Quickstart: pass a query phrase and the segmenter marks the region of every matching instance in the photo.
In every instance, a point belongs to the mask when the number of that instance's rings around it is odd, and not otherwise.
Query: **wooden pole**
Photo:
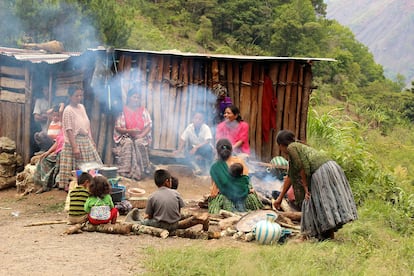
[[[261,135],[262,121],[258,119],[258,113],[261,113],[262,108],[262,104],[259,100],[259,87],[260,77],[263,76],[263,67],[254,62],[252,70],[252,81],[250,103],[250,117],[248,122],[250,130],[249,133],[249,140],[251,151],[252,149],[251,155],[256,158],[260,158],[261,154],[262,139],[256,139],[257,135]]]
[[[250,111],[251,107],[250,105],[251,97],[252,79],[252,75],[253,63],[251,62],[247,62],[243,64],[242,79],[242,83],[240,95],[240,105],[239,107],[242,118],[248,123],[250,122]]]

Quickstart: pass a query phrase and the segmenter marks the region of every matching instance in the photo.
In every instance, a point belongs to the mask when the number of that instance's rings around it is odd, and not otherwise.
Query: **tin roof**
[[[34,63],[40,63],[44,62],[49,64],[53,64],[61,62],[66,60],[73,56],[80,56],[81,53],[77,52],[53,53],[48,53],[42,50],[33,50],[13,48],[4,47],[0,47],[0,55],[8,56],[13,57],[17,60],[22,61],[28,61]]]
[[[182,52],[178,50],[151,51],[145,50],[121,49],[112,49],[115,51],[150,54],[171,55],[184,57],[222,59],[235,59],[240,60],[263,61],[278,61],[295,60],[308,62],[311,61],[337,61],[332,58],[295,57],[286,57],[264,56],[254,56],[234,55],[218,54],[200,53]],[[48,53],[43,50],[34,50],[4,47],[0,47],[0,55],[12,57],[20,61],[28,61],[34,63],[40,63],[55,64],[66,60],[72,57],[80,56],[82,53],[78,52]],[[88,49],[88,51],[106,51],[108,50],[100,47],[95,49]]]
[[[296,60],[308,62],[309,61],[337,61],[332,58],[324,58],[302,57],[286,57],[264,56],[252,56],[236,55],[216,54],[200,53],[182,52],[178,50],[151,51],[142,50],[122,49],[114,49],[115,51],[119,51],[139,53],[159,54],[164,55],[173,55],[185,57],[213,58],[220,59],[236,59],[240,60],[271,61],[277,61]]]

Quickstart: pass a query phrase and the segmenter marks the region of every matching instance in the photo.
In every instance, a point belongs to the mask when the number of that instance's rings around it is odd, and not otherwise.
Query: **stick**
[[[277,223],[286,228],[294,229],[291,231],[294,232],[300,233],[300,226],[292,225],[282,222],[280,222],[278,221]]]
[[[66,224],[67,222],[68,221],[57,220],[55,221],[49,221],[33,223],[25,225],[24,226],[24,227],[39,226],[45,225],[62,224]]]

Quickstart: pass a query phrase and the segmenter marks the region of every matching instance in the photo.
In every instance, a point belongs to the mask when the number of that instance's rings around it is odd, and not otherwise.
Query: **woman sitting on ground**
[[[42,154],[36,166],[36,170],[34,176],[34,183],[41,186],[35,193],[38,194],[48,191],[55,187],[58,187],[58,183],[56,182],[56,178],[59,173],[60,153],[63,147],[64,143],[64,138],[63,131],[59,131],[61,132],[58,134],[54,143],[46,152]]]
[[[115,122],[114,139],[116,146],[114,149],[116,161],[118,168],[118,173],[122,176],[140,181],[144,173],[148,175],[152,173],[152,167],[149,158],[148,148],[151,142],[152,121],[149,112],[145,107],[141,106],[140,95],[136,88],[132,88],[128,91],[127,100],[122,112]]]
[[[216,148],[219,160],[218,160],[211,166],[210,173],[212,180],[212,186],[208,206],[209,213],[219,213],[220,210],[225,210],[233,212],[243,212],[261,209],[263,205],[252,188],[248,175],[248,169],[243,159],[232,155],[232,143],[227,139],[221,139],[216,143]],[[229,169],[234,163],[240,163],[243,167],[243,173],[244,177],[237,176],[235,177],[231,175]]]

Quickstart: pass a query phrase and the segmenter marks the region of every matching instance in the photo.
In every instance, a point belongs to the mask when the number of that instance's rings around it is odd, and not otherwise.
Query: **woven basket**
[[[133,208],[144,209],[146,206],[148,198],[146,197],[131,197],[130,199],[129,197],[129,202],[130,202]]]

